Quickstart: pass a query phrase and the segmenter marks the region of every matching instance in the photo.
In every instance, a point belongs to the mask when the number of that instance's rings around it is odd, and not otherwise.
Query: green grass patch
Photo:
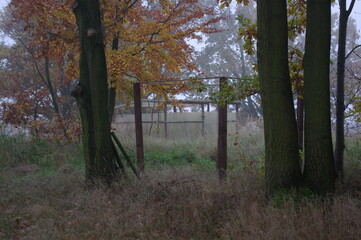
[[[73,143],[72,144],[38,138],[33,138],[23,135],[19,135],[11,136],[2,134],[0,137],[0,169],[10,169],[13,173],[14,177],[26,175],[31,175],[43,177],[44,176],[50,176],[56,173],[58,169],[65,166],[79,170],[84,169],[84,163],[80,148],[77,144]],[[0,176],[0,183],[5,181]]]
[[[154,151],[145,153],[144,158],[145,167],[149,169],[157,168],[172,167],[180,167],[184,166],[185,167],[194,166],[205,170],[210,169],[215,169],[215,163],[212,159],[208,158],[203,158],[198,156],[194,152],[187,150],[183,151],[172,151],[168,153]],[[134,153],[131,153],[130,156],[135,163],[136,158]]]
[[[274,193],[274,194],[270,200],[270,205],[271,205],[276,208],[284,208],[290,205],[295,208],[299,208],[299,206],[301,206],[306,202],[312,202],[316,204],[321,203],[322,198],[318,195],[313,192],[310,188],[306,186],[303,186],[298,189],[280,189]]]

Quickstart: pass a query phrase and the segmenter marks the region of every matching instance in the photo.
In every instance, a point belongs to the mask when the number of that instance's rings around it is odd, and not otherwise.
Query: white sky
[[[8,4],[8,1],[6,0],[0,0],[0,7],[1,9]]]
[[[351,15],[351,17],[355,18],[357,23],[358,29],[359,30],[361,34],[361,0],[356,0],[356,2],[353,11]],[[0,0],[0,9],[7,5],[10,0]],[[333,11],[338,11],[338,0],[336,0],[336,3],[334,7],[333,6]],[[347,0],[347,2],[350,2],[352,0]],[[217,0],[213,0],[215,1]]]

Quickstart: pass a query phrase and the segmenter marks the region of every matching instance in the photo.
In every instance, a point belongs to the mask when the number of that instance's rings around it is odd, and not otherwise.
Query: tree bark
[[[307,184],[313,191],[322,195],[334,192],[335,182],[335,174],[331,131],[330,110],[329,67],[330,63],[331,11],[331,4],[329,0],[309,0],[307,3],[307,25],[306,40],[304,62],[304,86],[305,126],[305,160],[304,177]]]
[[[304,106],[303,93],[301,98],[299,95],[297,98],[297,113],[296,111],[297,119],[297,123],[298,141],[298,145],[299,151],[302,151],[303,149],[304,128]],[[299,92],[298,95],[300,94]]]
[[[346,48],[347,26],[349,16],[354,6],[355,0],[352,1],[350,6],[348,10],[346,8],[346,0],[339,0],[340,13],[339,24],[338,54],[337,61],[337,90],[336,97],[337,95],[336,108],[336,134],[335,157],[335,164],[337,176],[341,178],[341,181],[343,181],[344,149],[345,145],[344,136],[344,112],[345,108],[344,99],[344,92],[345,64],[346,53],[345,55]]]
[[[279,189],[286,188],[293,188],[298,186],[302,180],[298,149],[297,129],[289,74],[288,61],[288,39],[287,16],[287,8],[285,0],[274,0],[271,5],[268,0],[258,0],[257,4],[258,28],[257,44],[258,50],[257,49],[260,83],[264,121],[265,149],[266,190],[269,196]]]
[[[59,105],[57,99],[56,89],[54,87],[53,83],[51,79],[50,72],[50,65],[49,58],[47,57],[45,57],[45,75],[47,84],[51,97],[55,113],[59,115],[59,116],[61,115]]]
[[[81,50],[80,61],[80,74],[79,83],[72,95],[76,97],[79,107],[83,132],[82,134],[86,173],[86,178],[92,182],[96,180],[106,181],[108,183],[112,182],[116,168],[114,160],[114,153],[112,147],[112,143],[110,129],[110,124],[107,105],[108,97],[107,73],[100,14],[99,0],[77,0],[74,9],[80,36],[80,46]]]
[[[112,122],[114,114],[115,103],[116,97],[116,87],[112,87],[112,85],[109,89],[108,102],[108,109],[110,122]],[[119,39],[118,37],[114,37],[112,43],[112,50],[118,50],[119,48]],[[113,83],[112,81],[111,85]]]
[[[56,88],[55,88],[51,79],[50,70],[50,64],[49,59],[47,56],[45,59],[45,75],[47,83],[47,84],[51,97],[55,113],[56,113],[56,118],[55,118],[58,122],[66,140],[70,141],[67,132],[67,130],[64,124],[63,117],[60,111],[60,108],[58,103],[57,92]]]

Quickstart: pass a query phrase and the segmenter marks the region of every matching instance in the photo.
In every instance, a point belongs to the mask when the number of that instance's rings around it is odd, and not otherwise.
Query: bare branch
[[[346,55],[345,60],[353,53],[354,53],[357,48],[361,47],[361,45],[357,45]]]
[[[351,2],[349,7],[346,13],[347,13],[347,16],[348,18],[351,13],[355,3],[355,0],[351,0],[353,1]]]
[[[41,72],[38,65],[34,54],[25,44],[20,38],[17,38],[19,41],[30,54],[32,56],[35,67],[39,75],[43,82],[49,90],[49,87],[45,79],[45,78]]]

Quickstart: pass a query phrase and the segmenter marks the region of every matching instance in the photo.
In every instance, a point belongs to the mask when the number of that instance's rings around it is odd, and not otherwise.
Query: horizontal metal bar
[[[144,103],[148,104],[149,103],[151,104],[155,102],[156,103],[160,103],[173,104],[177,103],[178,104],[217,104],[216,102],[205,100],[180,100],[168,101],[156,100],[152,100],[142,99],[142,104]],[[114,108],[120,108],[124,106],[129,107],[133,105],[123,104],[122,105],[118,105]],[[240,101],[234,101],[236,102],[228,103],[228,105],[232,105],[239,104],[242,102]],[[143,105],[142,107],[148,107]]]
[[[203,123],[203,121],[173,121],[169,122],[161,121],[142,121],[142,123],[146,123],[161,124],[168,123],[166,124],[171,123],[169,124],[174,123],[182,124],[187,123]],[[120,122],[122,121],[118,122],[115,123],[124,124],[122,123],[127,124],[133,124],[136,122],[128,121]],[[237,122],[237,120],[229,120],[226,122]]]
[[[141,84],[154,85],[167,85],[184,86],[192,86],[195,84],[193,83],[180,83],[164,82],[141,82]],[[220,85],[216,84],[202,84],[202,86],[209,87],[217,87]],[[187,91],[189,91],[188,89]]]
[[[194,82],[201,80],[217,80],[221,78],[231,79],[236,80],[241,78],[233,77],[227,77],[215,76],[213,77],[196,77],[192,78],[178,79],[171,80],[167,79],[155,81],[153,81],[153,83],[158,82],[156,83],[169,82],[177,82],[192,81],[196,81]],[[137,83],[146,84],[152,82],[150,81],[140,81]]]
[[[142,121],[142,123],[152,123],[156,124],[161,123],[161,124],[168,123],[166,124],[171,123],[202,123],[202,121],[174,121],[170,122],[166,121]],[[123,122],[116,122],[119,123],[124,123],[128,124],[131,123],[135,123],[130,121],[125,121]]]

